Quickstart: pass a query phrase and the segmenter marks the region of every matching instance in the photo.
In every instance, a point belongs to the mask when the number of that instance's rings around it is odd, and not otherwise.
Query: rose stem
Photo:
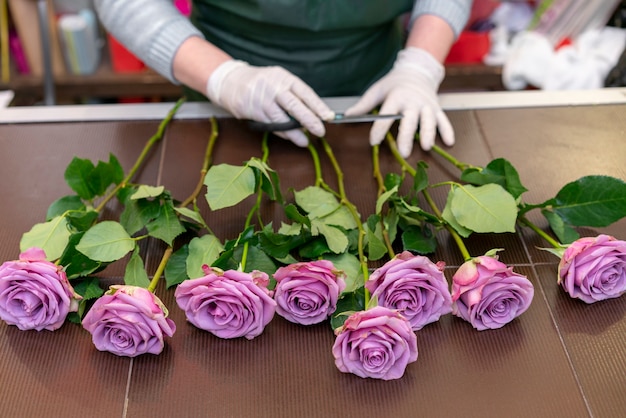
[[[320,138],[324,149],[334,169],[337,178],[338,190],[341,203],[349,210],[358,228],[358,255],[364,279],[364,283],[368,281],[369,275],[367,260],[364,254],[363,245],[363,240],[365,233],[360,217],[356,208],[349,200],[345,192],[344,181],[343,182],[344,176],[332,150],[325,138]],[[365,306],[368,307],[370,296],[369,291],[364,286]]]
[[[164,271],[166,265],[174,249],[169,245],[164,252],[158,267],[154,274],[152,279],[148,287],[149,291],[154,293],[157,285]]]
[[[202,167],[200,171],[200,179],[197,185],[193,191],[178,207],[185,207],[196,200],[202,189],[204,178],[209,167],[212,156],[213,149],[218,135],[218,127],[215,118],[211,118],[211,134],[209,138],[203,160]],[[173,251],[172,246],[168,246],[164,252],[159,264],[148,287],[149,291],[154,292],[159,281],[164,271],[166,265]],[[212,233],[209,228],[209,233]]]
[[[378,188],[377,196],[379,196],[385,192],[386,190],[381,172],[380,171],[380,165],[379,152],[380,146],[375,144],[372,148],[372,156],[373,172],[373,176],[376,180]]]
[[[471,256],[459,234],[444,220],[440,211],[426,188],[421,192],[437,217],[449,232],[456,243],[465,261],[471,260]],[[411,176],[415,176],[416,171],[399,153],[395,140],[389,132],[386,138],[393,155],[400,164]]]
[[[256,192],[257,194],[255,203],[249,212],[246,218],[244,226],[245,231],[250,225],[253,217],[255,213],[259,213],[262,197],[261,182],[258,183]],[[268,139],[268,133],[266,132],[262,139],[262,162],[265,163],[267,162],[269,154]],[[246,264],[249,246],[249,241],[246,241],[243,247],[241,265],[241,270],[245,272],[245,266]],[[262,222],[259,215],[259,220],[260,226],[262,229]]]
[[[372,153],[373,175],[377,182],[378,188],[377,196],[380,197],[386,190],[383,178],[380,169],[380,155],[379,151],[380,147],[378,144],[372,147]],[[379,223],[381,227],[382,235],[385,246],[389,257],[392,258],[396,256],[389,238],[388,230],[385,226],[383,217],[381,215]]]
[[[320,187],[336,196],[336,197],[340,198],[340,194],[331,188],[324,180],[322,174],[321,166],[319,156],[314,146],[309,142],[308,149],[310,153],[313,160],[314,165],[315,179],[315,187]]]
[[[554,239],[544,231],[525,217],[526,216],[522,216],[517,220],[522,224],[530,228],[555,248],[558,249],[562,249],[564,246],[559,242]]]
[[[108,202],[111,199],[116,195],[118,191],[128,183],[134,176],[146,157],[153,145],[162,139],[165,129],[185,100],[184,98],[180,98],[161,122],[156,133],[148,140],[132,168],[124,179],[106,196],[103,199],[95,210],[99,213]]]
[[[194,190],[191,195],[180,204],[179,207],[185,207],[192,203],[196,201],[197,197],[202,189],[204,185],[204,179],[209,168],[212,157],[213,150],[218,134],[218,127],[215,118],[211,118],[211,132],[205,152],[202,168],[201,168],[199,180]]]
[[[437,145],[433,145],[432,150],[433,151],[441,156],[460,170],[463,171],[468,168],[483,169],[480,167],[474,166],[466,163],[462,163],[450,154]]]

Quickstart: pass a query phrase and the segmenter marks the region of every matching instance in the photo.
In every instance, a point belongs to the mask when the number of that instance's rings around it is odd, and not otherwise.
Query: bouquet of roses
[[[375,212],[363,218],[346,193],[341,169],[328,142],[322,137],[309,145],[316,183],[287,197],[281,191],[278,175],[270,166],[266,135],[262,143],[263,157],[246,160],[242,165],[212,164],[212,152],[219,133],[214,119],[197,185],[191,195],[180,202],[161,186],[131,183],[151,147],[158,142],[182,102],[176,103],[127,174],[112,154],[108,162],[73,159],[64,176],[75,194],[53,201],[43,222],[24,234],[19,258],[0,265],[0,319],[21,329],[56,330],[69,318],[91,333],[95,348],[122,356],[160,353],[177,328],[168,316],[168,310],[155,294],[161,277],[165,277],[165,292],[173,288],[177,306],[184,312],[189,324],[221,338],[257,338],[276,314],[301,327],[328,321],[336,336],[332,352],[338,370],[362,377],[397,380],[418,357],[417,332],[451,313],[480,330],[501,328],[523,314],[530,306],[535,292],[530,281],[497,259],[498,248],[473,257],[463,241],[473,233],[513,233],[519,224],[531,228],[553,245],[553,252],[561,257],[557,280],[571,296],[590,302],[619,296],[626,291],[626,243],[613,237],[578,238],[576,226],[604,227],[626,215],[626,183],[610,177],[589,176],[567,185],[553,198],[538,204],[524,203],[521,197],[526,190],[513,166],[505,159],[496,159],[483,168],[462,163],[436,146],[433,150],[460,169],[460,179],[431,185],[424,161],[412,167],[398,154],[391,134],[387,142],[398,161],[401,173],[379,173],[378,146],[373,147],[374,174],[379,190]],[[214,234],[196,202],[203,197],[211,212],[231,208],[250,198],[254,200],[237,237],[226,241]],[[436,230],[446,230],[454,239],[465,261],[447,281],[444,261],[433,261],[428,257],[437,249]],[[165,248],[158,267],[150,279],[142,261],[142,240],[159,240]],[[125,259],[124,283],[102,288],[98,276],[111,263]],[[285,220],[278,226],[265,223],[260,214],[265,200],[282,205]],[[560,243],[528,220],[528,211],[540,209]],[[336,191],[325,180],[318,153],[320,146],[333,167]],[[101,220],[103,209],[114,198],[123,206],[118,220]],[[448,189],[445,208],[438,208],[430,192],[443,186]],[[369,261],[386,260],[379,268],[370,270]]]

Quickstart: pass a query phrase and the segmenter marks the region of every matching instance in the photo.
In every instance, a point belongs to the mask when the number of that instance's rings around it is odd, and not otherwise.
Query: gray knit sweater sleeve
[[[191,36],[203,37],[200,31],[193,26],[173,5],[172,0],[93,0],[99,18],[107,31],[147,65],[174,83],[179,84],[173,77],[172,66],[173,58],[180,45]]]
[[[452,28],[456,37],[458,36],[468,21],[470,14],[473,0],[415,0],[411,21],[413,21],[419,16],[426,14],[436,15],[446,21]]]

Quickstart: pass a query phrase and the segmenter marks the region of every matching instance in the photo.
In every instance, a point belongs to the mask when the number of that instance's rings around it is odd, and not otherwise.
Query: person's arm
[[[256,67],[235,59],[205,39],[202,35],[172,4],[171,0],[94,0],[98,15],[105,28],[119,41],[149,66],[175,83],[181,83],[205,95],[214,103],[224,108],[237,118],[250,119],[262,122],[288,122],[291,117],[299,121],[302,126],[316,136],[322,136],[326,133],[322,120],[334,118],[334,113],[306,83],[283,68],[277,67]],[[301,129],[276,133],[302,147],[308,145],[308,138]]]
[[[191,38],[203,39],[201,32],[191,24],[189,20],[178,11],[170,0],[93,0],[99,19],[104,27],[111,35],[148,66],[174,83],[184,82],[176,78],[173,69],[174,56],[184,42]]]
[[[398,148],[403,157],[408,157],[412,151],[415,134],[419,125],[420,143],[422,149],[428,150],[433,146],[437,129],[445,145],[453,145],[455,141],[453,128],[438,103],[437,91],[445,73],[443,63],[452,45],[468,18],[472,1],[468,0],[417,0],[414,7],[410,30],[405,48],[400,51],[390,72],[371,86],[357,103],[346,111],[346,115],[354,115],[368,112],[381,103],[380,114],[399,113],[403,115],[399,125],[397,137]],[[370,145],[380,144],[393,124],[393,120],[379,120],[374,123],[370,132]]]
[[[197,91],[205,93],[209,78],[216,68],[222,64],[233,59],[233,58],[222,50],[200,37],[190,37],[183,42],[175,53],[172,66],[174,78],[184,84]]]
[[[415,19],[408,36],[406,47],[420,48],[431,54],[439,63],[443,63],[449,52],[451,47],[456,39],[455,33],[449,23],[437,16],[433,15],[421,15]]]

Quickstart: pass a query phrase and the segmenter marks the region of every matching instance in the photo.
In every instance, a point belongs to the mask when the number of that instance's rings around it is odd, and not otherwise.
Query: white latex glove
[[[211,75],[207,83],[207,97],[212,101],[230,112],[236,117],[242,119],[249,119],[265,123],[272,122],[282,123],[290,120],[290,116],[300,122],[301,126],[312,134],[319,137],[324,136],[325,128],[322,121],[332,119],[335,115],[311,88],[299,78],[283,68],[275,66],[260,67],[252,66],[245,62],[237,60],[230,60],[220,65]],[[276,132],[277,135],[290,140],[297,145],[302,147],[307,146],[308,140],[301,128],[282,132]]]
[[[437,91],[445,73],[443,66],[429,53],[423,49],[408,47],[399,52],[393,67],[388,73],[370,87],[359,101],[345,112],[346,116],[363,114],[370,111],[381,102],[380,114],[391,114],[400,113],[404,116],[400,121],[397,138],[398,149],[401,155],[406,158],[411,154],[415,135],[419,123],[420,142],[421,148],[425,150],[431,149],[434,143],[437,127],[444,143],[449,146],[455,143],[454,131],[447,117],[442,110],[438,102]],[[370,133],[370,145],[380,144],[393,123],[393,120],[379,120],[373,123]]]

